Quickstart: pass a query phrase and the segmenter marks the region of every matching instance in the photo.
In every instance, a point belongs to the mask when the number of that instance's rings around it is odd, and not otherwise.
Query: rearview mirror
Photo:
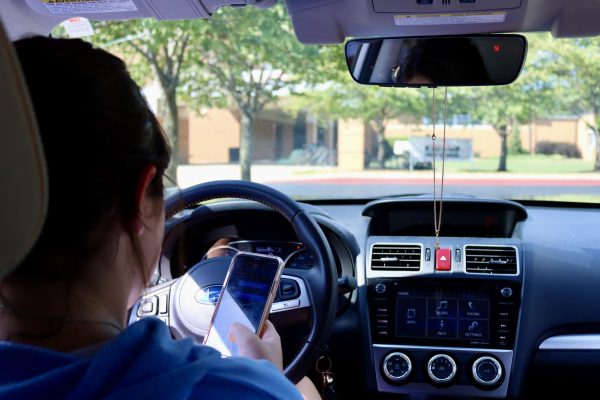
[[[478,35],[467,36],[417,37],[351,40],[346,45],[346,58],[350,73],[357,83],[371,85],[408,87],[431,86],[469,86],[506,85],[516,80],[522,70],[527,50],[527,39],[520,35]]]

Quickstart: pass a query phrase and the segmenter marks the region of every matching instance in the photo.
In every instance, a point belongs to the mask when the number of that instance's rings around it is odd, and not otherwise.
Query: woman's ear
[[[143,233],[145,225],[144,220],[150,217],[155,213],[156,199],[150,194],[150,184],[156,175],[158,169],[153,165],[147,165],[142,171],[142,172],[138,178],[136,189],[136,197],[137,217],[134,223],[135,232],[139,234]]]

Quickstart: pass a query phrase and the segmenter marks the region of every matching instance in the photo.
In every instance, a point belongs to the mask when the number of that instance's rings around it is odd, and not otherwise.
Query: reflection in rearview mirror
[[[362,84],[389,86],[467,86],[506,85],[516,80],[524,64],[528,43],[523,35],[486,35],[484,36],[461,36],[402,38],[368,39],[351,40],[346,45],[346,59],[351,74],[355,81]]]

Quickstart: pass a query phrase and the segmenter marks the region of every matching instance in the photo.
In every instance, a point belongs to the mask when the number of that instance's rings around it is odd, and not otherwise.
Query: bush
[[[582,156],[580,151],[576,145],[569,143],[555,142],[543,141],[536,144],[536,154],[543,154],[550,155],[557,154],[562,155],[568,158],[581,158]]]

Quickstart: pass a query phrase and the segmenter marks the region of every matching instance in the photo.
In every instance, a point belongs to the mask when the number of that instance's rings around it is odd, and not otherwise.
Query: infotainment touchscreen
[[[396,301],[395,336],[399,338],[426,339],[445,339],[455,341],[459,340],[471,343],[476,342],[487,343],[490,339],[490,300],[487,293],[458,291],[412,290],[398,290]]]
[[[479,348],[513,348],[520,304],[520,286],[517,282],[505,280],[410,278],[406,279],[383,278],[368,280],[368,291],[371,331],[373,343],[382,344]]]

